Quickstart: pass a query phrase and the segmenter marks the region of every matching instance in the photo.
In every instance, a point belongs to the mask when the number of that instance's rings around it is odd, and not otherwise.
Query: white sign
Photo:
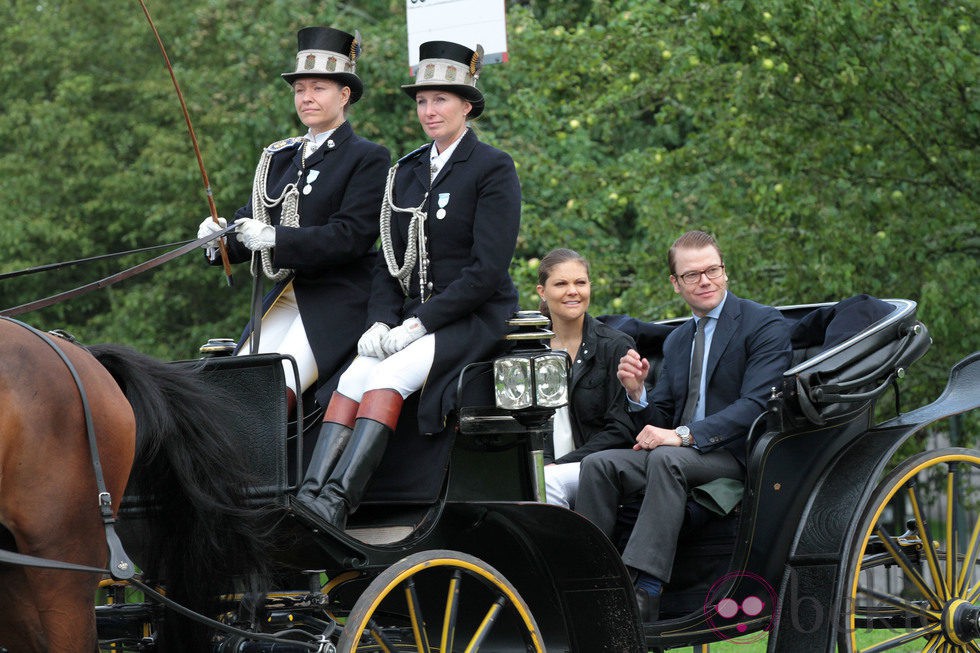
[[[412,70],[419,64],[419,47],[421,43],[438,40],[455,42],[475,50],[478,43],[484,47],[484,65],[507,61],[506,27],[505,20],[505,0],[406,0],[406,14],[407,20],[409,65]]]

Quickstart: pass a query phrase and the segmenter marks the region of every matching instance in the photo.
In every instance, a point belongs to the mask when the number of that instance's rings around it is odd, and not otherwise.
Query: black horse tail
[[[214,618],[217,596],[235,590],[235,580],[261,578],[267,571],[263,563],[269,539],[261,511],[248,505],[248,469],[231,427],[236,423],[233,398],[205,380],[198,367],[192,364],[165,363],[121,345],[89,345],[88,350],[111,373],[131,404],[136,417],[137,433],[136,455],[126,495],[139,497],[149,515],[140,538],[145,560],[135,559],[147,579],[163,584],[169,597],[197,612]],[[169,613],[163,635],[167,650],[207,650],[208,629]]]

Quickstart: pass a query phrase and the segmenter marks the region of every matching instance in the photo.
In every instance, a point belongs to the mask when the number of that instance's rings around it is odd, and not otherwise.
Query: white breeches
[[[574,508],[579,482],[580,461],[571,463],[553,464],[544,467],[546,492],[546,499],[547,503],[568,508]]]
[[[258,353],[277,353],[290,356],[295,360],[298,370],[300,387],[298,392],[292,366],[287,360],[283,362],[287,386],[296,394],[300,394],[314,384],[318,377],[318,370],[315,358],[308,341],[291,282],[262,318]],[[238,353],[239,356],[251,353],[249,343],[245,342]]]
[[[381,389],[392,389],[398,392],[405,398],[422,387],[431,369],[434,360],[435,334],[426,334],[403,349],[382,360],[374,357],[357,356],[340,378],[337,391],[341,394],[359,403],[365,391]]]

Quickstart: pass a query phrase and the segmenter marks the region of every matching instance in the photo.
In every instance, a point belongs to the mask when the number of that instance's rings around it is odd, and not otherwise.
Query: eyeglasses
[[[687,285],[693,285],[699,282],[702,274],[706,276],[710,280],[716,279],[724,274],[725,264],[715,265],[699,271],[692,271],[676,276]]]

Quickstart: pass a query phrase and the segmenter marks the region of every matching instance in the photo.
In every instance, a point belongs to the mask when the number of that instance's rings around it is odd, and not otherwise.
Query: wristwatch
[[[675,433],[680,437],[681,442],[681,446],[688,447],[692,446],[693,440],[689,427],[685,425],[681,425],[683,426],[679,426],[675,429]]]

